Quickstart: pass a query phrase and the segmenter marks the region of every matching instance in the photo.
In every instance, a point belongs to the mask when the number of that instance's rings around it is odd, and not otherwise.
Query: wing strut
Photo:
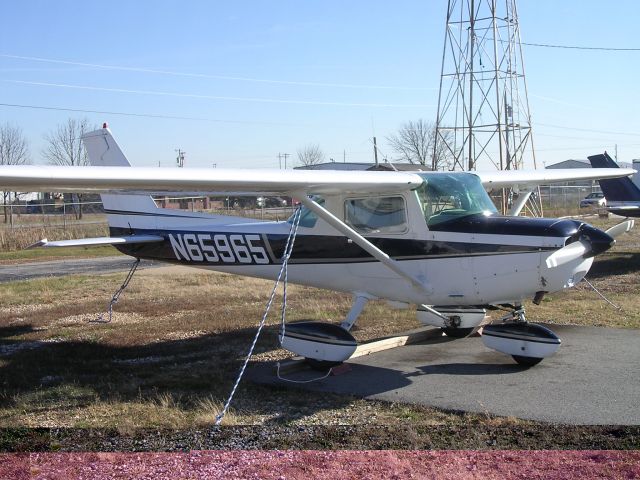
[[[518,216],[522,210],[533,192],[532,190],[528,190],[520,189],[519,195],[517,199],[514,203],[509,213],[510,216]]]
[[[401,277],[409,281],[415,287],[427,295],[431,294],[432,290],[429,286],[407,271],[396,261],[338,218],[315,201],[310,198],[303,192],[294,194],[304,205],[337,230],[351,240],[370,254],[384,265]]]

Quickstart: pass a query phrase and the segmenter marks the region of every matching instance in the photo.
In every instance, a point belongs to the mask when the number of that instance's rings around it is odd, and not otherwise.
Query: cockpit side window
[[[371,197],[345,200],[345,222],[361,233],[388,233],[393,234],[406,232],[408,227],[405,201],[402,196],[382,196],[378,197]]]
[[[497,210],[481,183],[478,177],[472,174],[465,174],[461,173],[451,174],[437,173],[439,174],[421,174],[425,181],[416,191],[425,216],[428,226],[436,225],[443,222],[470,215],[478,214],[489,215],[496,214]]]
[[[300,214],[299,226],[308,228],[312,228],[316,225],[318,218],[316,214],[305,206],[301,206],[302,210]],[[313,196],[312,199],[322,206],[324,205],[325,201],[324,199],[318,196]],[[288,218],[287,223],[293,223],[294,214]]]

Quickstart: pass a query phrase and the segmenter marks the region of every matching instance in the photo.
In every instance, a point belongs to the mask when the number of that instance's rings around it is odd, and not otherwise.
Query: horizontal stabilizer
[[[165,240],[163,236],[143,235],[130,235],[132,236],[112,237],[99,237],[79,239],[52,241],[48,241],[46,238],[27,247],[28,249],[40,247],[68,247],[91,246],[127,244],[142,243],[150,243],[161,242]]]

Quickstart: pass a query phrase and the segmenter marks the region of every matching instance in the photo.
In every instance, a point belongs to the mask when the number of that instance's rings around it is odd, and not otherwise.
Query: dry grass
[[[177,428],[210,424],[219,411],[250,342],[265,305],[272,282],[177,268],[171,277],[160,269],[141,271],[118,304],[112,324],[90,323],[103,311],[112,292],[122,280],[122,275],[75,276],[0,284],[0,378],[3,388],[0,398],[0,426],[36,426],[115,427],[123,431],[139,426]],[[297,393],[284,391],[275,393],[263,387],[243,383],[232,411],[225,418],[226,424],[252,424],[268,422],[321,422],[329,414],[339,422],[350,422],[354,411],[371,412],[364,408],[350,408],[336,415],[346,405],[362,402],[331,395],[305,402],[301,409]],[[290,319],[319,318],[336,321],[344,317],[350,306],[350,296],[305,287],[289,286]],[[363,340],[416,326],[412,312],[391,310],[377,304],[365,311],[355,335]],[[287,358],[289,354],[277,346],[278,314],[274,312],[256,350],[256,360],[261,361]],[[394,416],[387,413],[380,416],[373,415],[369,421]]]
[[[4,252],[20,250],[44,238],[51,240],[61,240],[91,237],[108,236],[108,229],[106,223],[95,224],[91,223],[89,224],[79,224],[69,225],[65,227],[57,226],[38,226],[34,227],[26,226],[17,227],[13,229],[7,228],[0,228],[0,251]]]

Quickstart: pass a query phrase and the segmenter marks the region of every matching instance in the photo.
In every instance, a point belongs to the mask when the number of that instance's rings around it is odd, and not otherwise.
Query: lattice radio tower
[[[433,157],[434,170],[443,151],[447,152],[453,170],[470,170],[495,168],[506,170],[536,167],[531,125],[517,12],[516,0],[449,0],[448,4],[436,124],[436,139]],[[526,202],[528,213],[537,216],[542,216],[539,191],[530,196],[530,192],[502,191],[497,193],[503,211]]]

